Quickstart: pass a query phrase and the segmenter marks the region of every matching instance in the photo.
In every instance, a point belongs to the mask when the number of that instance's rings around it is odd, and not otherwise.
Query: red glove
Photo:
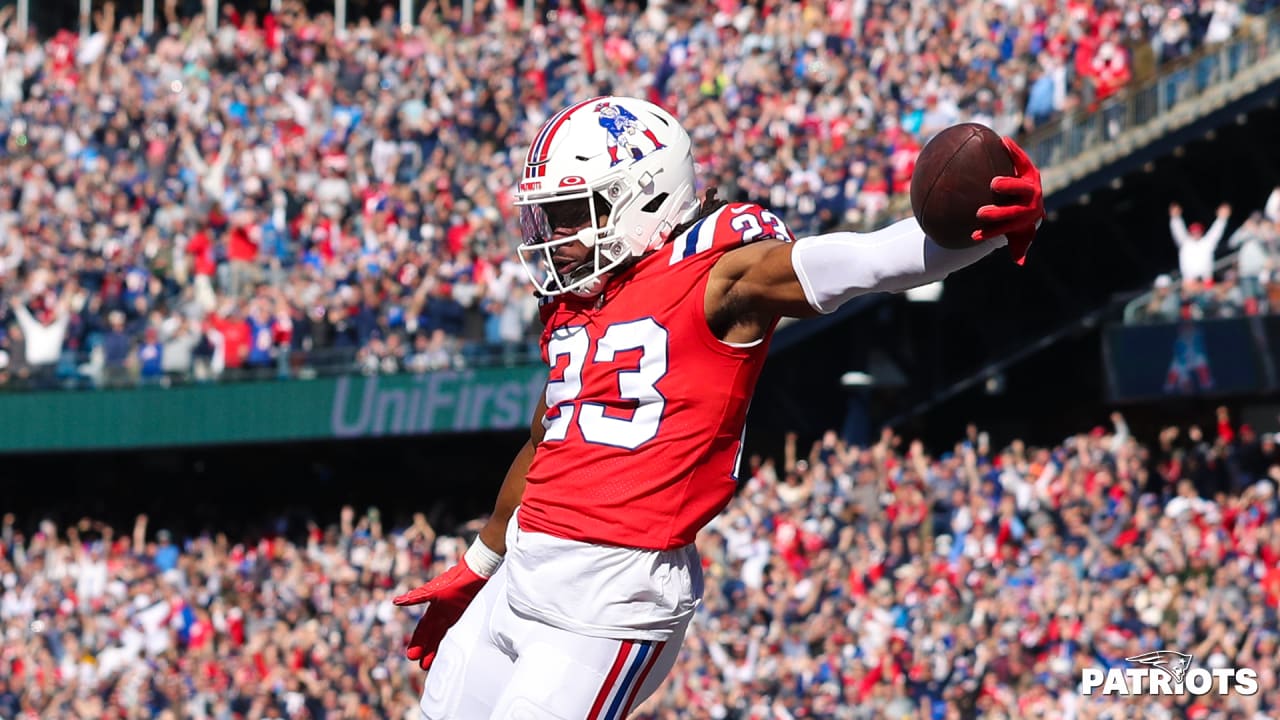
[[[977,243],[1002,235],[1007,236],[1010,253],[1017,264],[1022,265],[1040,222],[1045,216],[1041,183],[1039,171],[1023,150],[1010,137],[1003,137],[1003,141],[1013,161],[1016,177],[994,177],[990,186],[992,191],[1009,197],[1011,204],[987,205],[980,208],[977,213],[977,218],[988,226],[974,232],[972,237]]]
[[[417,661],[423,670],[427,670],[433,662],[440,643],[448,629],[455,624],[488,579],[477,574],[468,566],[464,558],[436,578],[417,588],[393,599],[394,605],[402,607],[430,603],[411,636],[405,654],[410,661]]]

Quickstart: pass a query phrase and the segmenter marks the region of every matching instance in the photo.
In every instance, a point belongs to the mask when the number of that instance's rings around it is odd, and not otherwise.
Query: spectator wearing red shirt
[[[233,375],[243,368],[248,357],[252,341],[252,333],[249,325],[246,321],[240,304],[233,301],[227,301],[218,315],[213,316],[210,321],[210,326],[221,338],[222,367]]]
[[[197,229],[188,240],[186,251],[193,259],[193,281],[196,301],[205,312],[211,312],[215,309],[217,300],[213,284],[213,277],[216,271],[216,265],[210,227],[206,224]]]
[[[242,209],[233,213],[227,237],[228,272],[226,289],[229,295],[238,298],[247,295],[260,280],[258,256],[261,239],[261,229],[256,211],[251,209]]]

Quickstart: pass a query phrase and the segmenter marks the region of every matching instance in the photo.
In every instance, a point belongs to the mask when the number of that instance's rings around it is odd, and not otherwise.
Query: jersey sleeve
[[[732,203],[719,209],[696,223],[672,244],[671,264],[706,253],[719,254],[760,240],[773,239],[794,242],[795,237],[779,216],[757,204],[749,203]]]

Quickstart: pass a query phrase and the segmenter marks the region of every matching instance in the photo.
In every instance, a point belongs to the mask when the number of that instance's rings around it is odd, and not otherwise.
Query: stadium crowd
[[[789,435],[781,460],[753,457],[738,497],[698,538],[707,592],[671,678],[635,713],[638,718],[950,720],[954,718],[1102,720],[1128,717],[1263,720],[1280,714],[1276,660],[1280,602],[1280,451],[1275,437],[1234,422],[1224,407],[1212,427],[1168,427],[1148,444],[1134,438],[1122,417],[1048,448],[1013,440],[1002,448],[972,426],[955,446],[937,454],[888,430],[871,447],[848,446],[830,431],[805,453]],[[178,539],[140,517],[130,533],[85,520],[61,528],[48,519],[4,517],[0,534],[0,716],[3,720],[133,718],[212,720],[414,718],[423,673],[401,653],[418,614],[391,606],[390,597],[455,563],[480,521],[441,535],[419,513],[406,527],[386,527],[376,509],[359,515],[348,506],[333,525],[297,528],[253,542],[214,533]],[[1085,668],[1124,668],[1124,658],[1168,648],[1193,655],[1196,668],[1253,668],[1259,676],[1257,694],[1110,697],[1077,691]]]
[[[963,120],[984,122],[1006,135],[1032,129],[1064,113],[1091,106],[1157,66],[1248,29],[1276,0],[1070,3],[1008,2],[701,1],[685,3],[541,2],[534,27],[523,29],[520,2],[477,0],[474,23],[464,27],[460,2],[428,1],[407,29],[392,4],[339,30],[329,14],[311,16],[297,0],[266,16],[225,5],[212,36],[202,16],[181,17],[177,0],[165,0],[156,32],[144,34],[139,17],[117,17],[113,2],[102,4],[85,39],[64,29],[48,37],[18,32],[10,6],[0,10],[0,366],[0,384],[99,385],[293,375],[325,368],[376,373],[525,358],[536,309],[512,250],[510,193],[523,151],[549,113],[575,99],[608,92],[649,97],[674,110],[693,130],[700,175],[727,197],[771,205],[799,234],[875,222],[905,192],[919,146],[936,130]]]
[[[1269,195],[1262,209],[1253,211],[1243,223],[1231,230],[1232,207],[1224,204],[1217,209],[1213,223],[1207,226],[1200,221],[1186,222],[1180,204],[1170,205],[1169,233],[1178,249],[1179,278],[1177,282],[1167,273],[1156,277],[1150,294],[1137,303],[1128,319],[1142,323],[1165,323],[1178,321],[1252,316],[1280,311],[1280,187],[1276,187]],[[1234,260],[1215,272],[1216,259],[1226,251]]]

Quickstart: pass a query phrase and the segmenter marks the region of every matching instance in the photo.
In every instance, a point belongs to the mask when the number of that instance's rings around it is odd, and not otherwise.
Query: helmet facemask
[[[616,236],[608,220],[613,206],[599,193],[567,199],[555,198],[520,206],[521,243],[518,248],[520,261],[542,295],[553,295],[571,292],[586,297],[594,296],[602,289],[606,275],[624,264],[633,256],[625,240]],[[557,266],[556,250],[579,241],[586,251],[586,257],[574,266],[562,272]]]

